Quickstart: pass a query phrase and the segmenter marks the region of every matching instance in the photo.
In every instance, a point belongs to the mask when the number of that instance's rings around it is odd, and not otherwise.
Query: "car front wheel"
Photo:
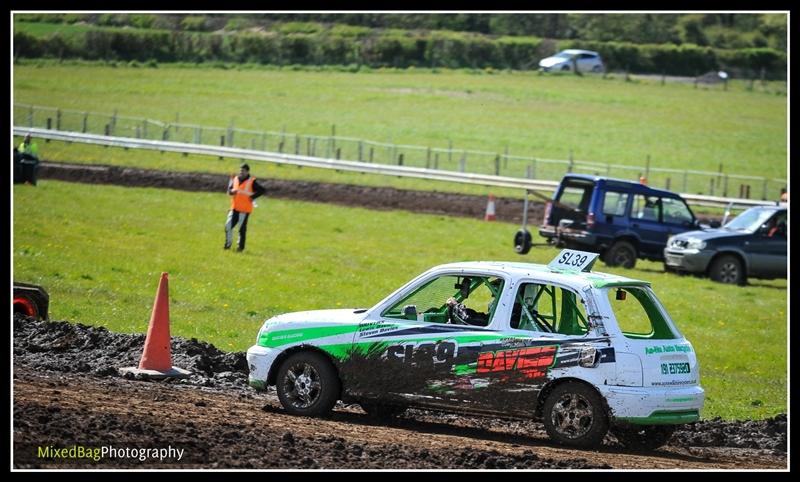
[[[608,250],[605,254],[603,261],[609,266],[621,266],[625,268],[630,269],[634,267],[636,262],[637,256],[636,248],[629,242],[620,240],[615,242]]]
[[[318,353],[306,351],[293,354],[283,362],[278,371],[276,383],[279,400],[286,411],[294,415],[319,416],[329,413],[339,398],[340,390],[340,382],[335,369],[327,358]]]
[[[558,386],[548,395],[543,408],[544,424],[547,432],[551,439],[560,444],[574,447],[589,448],[599,446],[608,431],[609,422],[600,395],[587,385],[576,382],[567,382]]]
[[[712,280],[723,283],[732,284],[744,285],[746,281],[744,270],[741,262],[736,256],[730,255],[723,255],[715,260],[711,266],[710,273]]]

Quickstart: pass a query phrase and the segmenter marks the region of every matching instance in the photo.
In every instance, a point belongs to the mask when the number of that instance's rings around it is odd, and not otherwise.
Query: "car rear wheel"
[[[609,266],[621,266],[629,269],[634,267],[636,262],[637,256],[636,248],[629,242],[620,240],[615,242],[607,251],[602,260]]]
[[[744,285],[746,281],[744,270],[741,262],[736,256],[730,255],[723,255],[716,259],[711,266],[710,273],[712,280],[723,283],[732,284]]]
[[[667,444],[676,430],[677,425],[659,425],[641,426],[631,425],[633,426],[617,427],[612,429],[612,433],[623,446],[629,449],[653,450]]]
[[[555,442],[574,447],[590,448],[600,445],[608,430],[608,418],[600,396],[597,392],[585,384],[577,382],[567,382],[558,386],[548,395],[543,408],[544,424],[548,434]]]
[[[592,72],[596,73],[600,73],[602,70],[601,66],[597,65],[596,65],[592,67]]]
[[[306,351],[293,354],[283,362],[278,372],[276,381],[278,397],[285,410],[293,415],[320,416],[329,413],[339,398],[340,390],[340,382],[335,369],[330,362],[322,354]]]

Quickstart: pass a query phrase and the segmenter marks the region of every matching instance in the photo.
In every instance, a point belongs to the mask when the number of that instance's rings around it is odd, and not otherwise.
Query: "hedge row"
[[[440,31],[416,32],[397,30],[374,31],[371,35],[351,35],[344,32],[289,33],[273,32],[224,35],[175,31],[171,32],[145,31],[117,32],[95,30],[67,37],[57,34],[44,38],[37,38],[23,32],[14,34],[15,58],[78,58],[93,60],[180,62],[244,62],[281,65],[300,64],[353,64],[374,67],[424,67],[520,69],[535,68],[539,59],[565,48],[582,48],[598,51],[604,58],[609,69],[691,76],[720,68],[760,71],[763,67],[769,77],[783,77],[786,71],[786,55],[779,51],[765,48],[734,50],[723,50],[691,45],[639,45],[630,43],[568,40],[555,42],[532,37],[491,37],[472,33]]]

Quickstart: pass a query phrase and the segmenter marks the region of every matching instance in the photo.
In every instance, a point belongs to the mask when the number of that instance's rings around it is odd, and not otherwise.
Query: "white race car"
[[[255,344],[247,352],[250,385],[261,391],[274,384],[283,407],[291,414],[316,416],[328,413],[338,400],[360,404],[369,415],[393,416],[412,406],[469,414],[541,419],[550,437],[561,444],[579,447],[599,446],[609,428],[626,447],[655,448],[666,443],[677,425],[697,421],[705,398],[700,384],[697,358],[691,344],[683,337],[647,282],[590,271],[597,254],[564,249],[549,265],[506,262],[469,262],[445,264],[426,271],[371,308],[309,311],[279,315],[264,322]]]

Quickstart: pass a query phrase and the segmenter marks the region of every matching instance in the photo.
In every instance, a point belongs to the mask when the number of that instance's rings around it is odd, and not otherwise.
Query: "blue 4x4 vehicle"
[[[699,223],[685,201],[676,193],[652,188],[640,183],[603,177],[575,174],[569,174],[563,178],[552,199],[546,206],[543,224],[538,232],[552,244],[579,250],[598,252],[606,265],[633,268],[637,258],[659,261],[663,259],[663,251],[670,236],[700,228]]]

